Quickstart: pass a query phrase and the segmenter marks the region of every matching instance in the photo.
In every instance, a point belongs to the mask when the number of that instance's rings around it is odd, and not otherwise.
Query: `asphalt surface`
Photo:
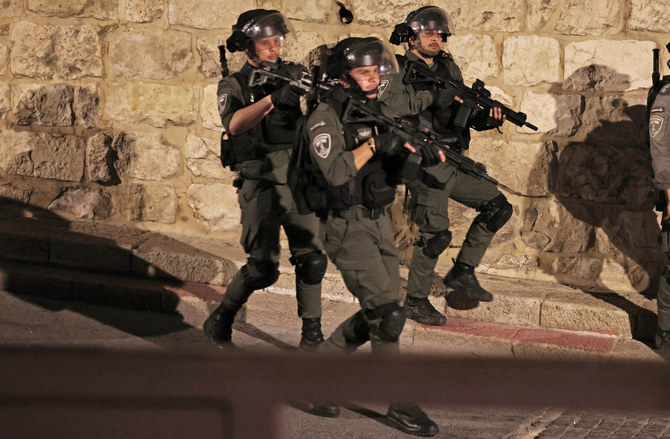
[[[81,346],[120,350],[136,349],[143,350],[165,349],[183,351],[185,355],[194,351],[220,351],[204,337],[201,329],[185,322],[180,314],[138,311],[70,301],[58,300],[0,292],[0,345],[43,346]],[[438,438],[628,438],[670,438],[670,413],[658,415],[607,413],[590,413],[551,408],[532,410],[508,409],[464,408],[456,410],[433,406],[422,407],[440,427]],[[350,402],[343,408],[341,416],[335,419],[318,418],[289,405],[280,407],[281,438],[405,438],[409,436],[390,427],[384,417],[386,405]],[[239,348],[262,352],[279,351],[292,352],[295,348],[295,336],[285,337],[286,331],[265,327],[253,322],[235,326],[234,339]]]

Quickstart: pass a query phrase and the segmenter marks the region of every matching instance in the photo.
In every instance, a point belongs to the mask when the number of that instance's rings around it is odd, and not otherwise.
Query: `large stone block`
[[[110,183],[115,175],[113,164],[113,149],[111,148],[112,138],[100,132],[89,138],[87,142],[87,150],[88,176],[91,181],[97,181],[103,183]]]
[[[14,115],[19,125],[30,125],[34,123],[43,126],[73,126],[75,123],[91,129],[96,126],[99,118],[98,97],[97,85],[93,84],[86,86],[76,86],[60,84],[46,85],[28,84],[18,86],[13,88],[15,106]]]
[[[11,111],[11,89],[9,84],[0,81],[0,117],[6,118],[7,114]]]
[[[651,50],[657,46],[654,42],[648,41],[626,40],[590,40],[567,44],[564,51],[564,88],[582,91],[590,90],[603,91],[623,91],[649,87],[652,68]]]
[[[115,137],[112,143],[112,147],[118,156],[115,167],[120,176],[152,181],[160,181],[175,177],[182,169],[182,158],[180,152],[165,140],[163,136],[157,133],[150,134],[138,133],[120,132]]]
[[[548,171],[552,157],[550,151],[552,146],[543,142],[518,142],[487,138],[477,138],[472,140],[471,147],[468,151],[468,156],[474,160],[485,164],[490,175],[515,190],[527,195],[549,195]]]
[[[176,221],[177,207],[177,196],[174,188],[167,185],[152,184],[148,185],[142,184],[133,184],[129,186],[128,194],[129,212],[129,219],[139,221],[148,221],[166,224],[172,224]]]
[[[287,42],[282,49],[282,58],[294,62],[309,66],[310,52],[316,48],[323,45],[325,42],[322,35],[315,32],[299,32],[296,40]]]
[[[15,201],[19,203],[28,204],[30,200],[32,193],[32,189],[30,188],[19,187],[8,183],[9,184],[0,184],[0,201],[5,200],[10,200]]]
[[[584,111],[582,116],[583,130],[587,135],[586,142],[594,144],[625,145],[636,145],[646,148],[647,125],[646,116],[646,91],[642,92],[600,96],[591,96],[587,97]]]
[[[348,4],[354,15],[354,21],[360,23],[387,26],[393,26],[405,18],[409,12],[424,6],[424,3],[418,0],[383,0],[376,2],[371,2],[364,0],[351,0]]]
[[[10,67],[13,74],[20,77],[30,77],[47,80],[52,79],[63,79],[70,80],[90,76],[102,76],[101,42],[98,28],[87,24],[79,25],[41,25],[22,21],[14,24],[11,35],[13,46],[10,56]]]
[[[648,200],[649,186],[645,178],[650,172],[650,162],[648,151],[635,148],[616,147],[608,144],[596,145],[584,143],[570,143],[561,151],[551,176],[554,183],[554,192],[562,200],[584,201],[606,205],[638,205]]]
[[[198,39],[196,45],[201,61],[199,69],[205,78],[210,78],[221,77],[222,67],[220,63],[220,54],[217,46],[224,45],[228,36],[220,35],[210,35]],[[229,59],[229,54],[226,50],[226,58]]]
[[[576,35],[611,35],[619,33],[623,27],[623,0],[569,0],[567,5],[563,6],[561,15],[556,25],[556,31],[563,34]]]
[[[189,187],[187,194],[188,202],[196,218],[209,230],[217,230],[228,229],[237,226],[240,222],[241,214],[237,200],[237,192],[236,188],[228,184],[214,184],[210,185],[198,184],[194,184]]]
[[[0,43],[0,75],[2,75],[7,71],[8,59],[9,50],[7,46],[1,42]]]
[[[120,0],[119,9],[120,19],[126,21],[143,23],[152,22],[160,18],[163,13],[163,0]]]
[[[197,176],[232,181],[234,173],[225,169],[221,164],[220,155],[220,139],[212,139],[195,135],[189,135],[184,146],[184,153],[187,166],[192,173]]]
[[[72,187],[66,189],[58,195],[58,197],[51,202],[47,209],[72,218],[85,219],[102,219],[110,217],[113,212],[111,196],[100,189],[92,189],[80,187]]]
[[[21,16],[23,13],[23,0],[3,0],[0,4],[0,18],[8,18]]]
[[[528,0],[527,28],[531,31],[538,30],[544,28],[551,19],[553,15],[556,15],[560,10],[559,5],[561,0]]]
[[[106,110],[109,117],[118,122],[130,124],[144,123],[161,128],[167,125],[187,125],[195,121],[197,114],[198,90],[192,87],[182,86],[173,86],[165,84],[138,82],[126,82],[114,81],[107,84],[106,99]]]
[[[520,0],[513,0],[506,2],[501,2],[494,0],[435,0],[434,5],[443,8],[454,22],[456,31],[461,32],[465,30],[474,30],[488,32],[494,31],[501,32],[517,32],[523,30],[525,2]],[[393,15],[397,16],[395,11],[390,11]]]
[[[519,36],[506,38],[503,44],[503,54],[502,61],[505,81],[510,84],[521,85],[532,85],[542,82],[554,83],[560,81],[560,52],[558,40],[550,37],[536,36]]]
[[[58,0],[27,0],[27,6],[28,10],[37,14],[46,16],[63,18],[74,17],[92,17],[98,19],[113,19],[117,17],[117,0],[70,0],[66,1]]]
[[[493,38],[487,35],[479,35],[470,34],[462,36],[452,36],[449,40],[449,51],[454,57],[454,59],[461,69],[465,81],[468,82],[477,79],[484,79],[490,77],[496,77],[500,69],[500,64]]]
[[[189,33],[168,29],[158,33],[152,30],[133,30],[125,31],[111,40],[109,44],[109,55],[108,59],[109,71],[113,76],[118,76],[134,78],[168,79],[177,77],[192,66],[194,62],[191,46],[191,37]]]
[[[576,133],[582,123],[581,118],[583,110],[583,96],[579,95],[561,95],[545,93],[535,93],[527,90],[524,94],[519,111],[524,112],[528,117],[528,121],[538,127],[538,132],[552,134],[563,137],[568,137]],[[517,127],[517,132],[529,134],[536,132],[529,128],[525,127]]]
[[[301,0],[284,0],[282,11],[288,18],[305,21],[327,22],[331,12],[333,12],[333,3],[328,0],[315,0],[308,2]]]
[[[631,29],[640,31],[663,32],[667,33],[670,32],[670,20],[668,20],[667,13],[670,9],[670,0],[659,0],[651,2],[644,0],[630,0],[630,16],[628,24]]]
[[[25,131],[20,132],[8,130],[4,130],[0,132],[0,167],[5,173],[17,175],[32,176],[34,167],[30,154],[36,147],[38,140],[37,134]]]
[[[217,106],[217,84],[210,84],[205,87],[203,93],[203,102],[200,109],[200,115],[203,127],[210,130],[221,131],[223,130],[221,119]]]
[[[521,237],[526,244],[535,249],[555,253],[569,253],[574,254],[584,252],[590,248],[590,244],[593,240],[594,231],[592,226],[593,220],[588,207],[578,206],[583,208],[582,213],[569,210],[556,200],[546,199],[533,200],[523,215],[523,223],[520,231]]]
[[[175,25],[182,25],[202,29],[223,29],[230,30],[231,26],[236,23],[238,16],[245,11],[257,8],[254,0],[240,0],[228,2],[222,2],[219,0],[169,0],[169,4],[168,15],[170,24]]]

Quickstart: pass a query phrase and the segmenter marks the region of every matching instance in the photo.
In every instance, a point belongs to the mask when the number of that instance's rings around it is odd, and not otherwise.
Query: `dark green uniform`
[[[503,196],[494,184],[463,173],[447,163],[441,163],[426,169],[432,175],[446,185],[444,189],[433,189],[418,181],[407,182],[407,186],[411,194],[411,218],[419,227],[422,245],[414,248],[408,280],[408,297],[420,299],[428,297],[433,279],[438,257],[425,251],[427,243],[437,242],[446,234],[450,237],[449,230],[448,203],[451,199],[481,212],[488,209],[487,204]],[[435,131],[440,134],[440,139],[455,149],[461,151],[469,146],[469,129],[453,127],[453,119],[459,104],[455,103],[448,109],[436,109],[434,105],[428,108],[424,106],[415,119],[417,125],[419,116]],[[475,219],[468,232],[456,261],[475,267],[479,264],[495,233],[486,223],[481,214]],[[444,79],[463,80],[460,70],[450,55],[440,51],[430,69]],[[470,117],[470,125],[477,129],[488,129],[486,116],[482,110]],[[424,62],[410,51],[406,51],[404,62],[413,61]],[[430,86],[419,84],[413,84],[415,91],[429,90]],[[389,105],[395,105],[389,98],[382,95],[382,100]]]
[[[301,114],[298,107],[281,110],[275,107],[259,124],[247,132],[235,137],[222,154],[240,175],[241,181],[238,194],[243,229],[240,242],[248,256],[247,264],[234,276],[221,303],[225,308],[236,310],[242,306],[254,290],[272,285],[277,280],[280,251],[280,227],[284,227],[292,257],[291,261],[296,267],[296,293],[298,305],[298,315],[302,318],[321,318],[321,278],[310,274],[310,260],[322,255],[322,247],[318,238],[318,220],[315,215],[298,215],[290,190],[286,184],[287,168],[295,138],[296,123]],[[258,101],[284,84],[267,84],[250,89],[246,86],[251,68],[247,62],[241,71],[220,81],[218,88],[218,106],[224,128],[228,130],[232,116],[238,110]],[[302,67],[279,61],[280,73],[297,77]]]
[[[398,338],[404,324],[404,316],[399,305],[400,293],[399,259],[390,220],[384,208],[394,200],[396,182],[392,174],[395,165],[386,156],[376,155],[359,170],[355,168],[352,150],[359,146],[362,142],[378,133],[378,127],[370,123],[344,125],[340,120],[341,105],[325,97],[309,117],[306,126],[309,141],[311,158],[322,178],[327,186],[327,207],[316,213],[320,216],[320,236],[328,256],[341,273],[347,288],[360,302],[361,310],[340,325],[321,348],[327,350],[335,347],[345,350],[352,350],[370,340],[374,352],[398,352]],[[380,109],[376,99],[366,103]]]
[[[670,122],[670,84],[666,84],[660,90],[651,108],[649,124],[650,149],[656,184],[657,188],[664,191],[670,188],[670,130],[667,126]],[[663,220],[660,238],[662,249],[667,258],[661,272],[657,294],[658,316],[658,326],[661,331],[670,331],[670,222]]]

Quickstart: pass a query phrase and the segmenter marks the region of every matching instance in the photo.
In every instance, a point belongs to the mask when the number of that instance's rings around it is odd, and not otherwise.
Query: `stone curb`
[[[128,292],[116,298],[110,290],[114,277],[134,279],[128,291],[150,279],[181,285],[203,284],[214,291],[227,284],[238,268],[246,262],[246,257],[239,245],[230,243],[239,236],[222,241],[196,237],[170,237],[153,232],[81,220],[69,222],[46,211],[33,211],[27,206],[4,206],[0,214],[0,258],[12,263],[40,264],[44,269],[39,274],[43,279],[42,283],[69,289],[71,298],[91,300],[113,304],[126,301],[130,307],[138,306],[171,311],[195,300],[163,293],[160,299],[140,293],[126,299]],[[622,295],[612,292],[589,292],[559,284],[478,274],[481,284],[494,293],[495,301],[488,303],[471,302],[458,292],[449,292],[443,287],[439,275],[434,280],[431,299],[437,308],[450,317],[516,326],[591,332],[631,337],[641,340],[652,340],[656,325],[656,302],[639,295]],[[352,303],[353,299],[333,264],[329,265],[323,284],[323,298],[338,302]],[[295,275],[285,250],[280,263],[280,278],[267,292],[295,295]],[[94,288],[79,288],[85,272],[111,276]],[[17,268],[12,283],[37,284],[38,278],[30,280]],[[406,292],[407,268],[401,266],[402,294]],[[68,279],[67,270],[82,270],[75,279]],[[53,273],[53,280],[49,280],[49,273]]]

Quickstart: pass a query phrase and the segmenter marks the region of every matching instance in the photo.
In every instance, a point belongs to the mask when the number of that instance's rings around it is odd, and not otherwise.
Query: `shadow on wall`
[[[559,95],[555,129],[546,136],[548,160],[548,188],[554,199],[531,199],[524,216],[521,237],[526,244],[540,252],[539,267],[562,283],[572,285],[598,285],[597,290],[606,292],[601,299],[617,304],[622,299],[607,286],[628,283],[637,291],[649,296],[654,294],[662,255],[657,240],[660,229],[653,207],[651,178],[652,170],[648,146],[645,113],[646,89],[623,94],[630,84],[629,77],[604,66],[592,65],[578,70],[561,85],[555,86],[549,92]],[[565,125],[569,115],[578,115],[579,121],[570,128]],[[639,308],[629,302],[620,307]],[[573,90],[580,94],[566,95],[566,90]]]

